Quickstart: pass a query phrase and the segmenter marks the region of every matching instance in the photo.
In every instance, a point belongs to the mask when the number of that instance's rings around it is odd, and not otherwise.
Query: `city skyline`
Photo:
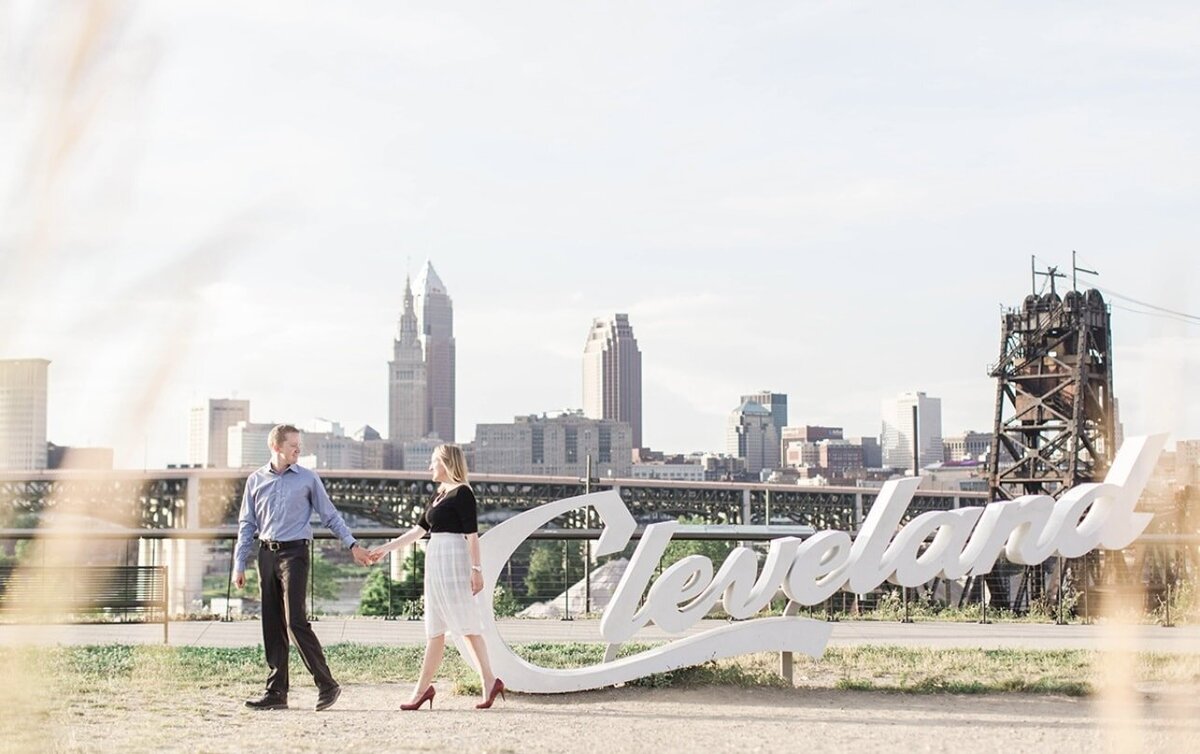
[[[714,434],[721,435],[720,439],[708,446],[697,445],[688,446],[646,445],[657,450],[678,453],[701,452],[713,452],[718,453],[727,451],[727,431],[728,411],[719,412],[723,423],[720,432]],[[320,405],[314,405],[308,412],[303,412],[298,416],[279,420],[302,424],[306,424],[323,415],[335,415],[331,412],[327,411]],[[189,442],[183,456],[179,458],[166,458],[159,463],[149,462],[145,465],[152,468],[176,464],[181,462],[198,463],[190,443]],[[556,411],[561,409],[572,410],[580,410],[580,405],[567,404],[559,406],[547,406],[517,407],[524,414],[532,414]],[[465,433],[461,427],[458,432],[461,436],[457,442],[469,442],[474,439],[476,425],[490,422],[468,420]],[[864,427],[865,431],[857,431],[861,428],[855,427],[853,434],[881,438],[883,434],[879,429],[878,408],[875,408],[875,431],[871,432],[869,427]],[[986,417],[982,417],[973,425],[968,425],[944,431],[965,432],[980,430],[986,431]],[[821,416],[825,423],[844,425],[850,425],[841,415],[826,414]],[[230,397],[232,398],[209,398],[201,399],[200,403],[209,404],[216,402],[232,402],[239,403],[245,401]],[[130,454],[118,447],[115,451],[117,459]],[[185,410],[194,416],[197,409],[197,404],[193,403]],[[49,433],[47,438],[65,444],[71,444]],[[50,409],[49,413],[53,413],[54,400],[52,393],[48,402]],[[242,391],[233,390],[228,392],[228,396],[237,396]],[[878,400],[892,401],[891,397],[885,397],[877,399],[875,406],[879,405]],[[1190,439],[1184,436],[1172,437],[1174,441]],[[752,397],[744,394],[740,396],[740,400],[744,401]],[[345,425],[358,425],[359,421],[347,421]],[[766,391],[759,394],[767,396],[771,395],[774,391]],[[437,280],[439,291],[444,291],[441,282]],[[593,318],[593,328],[596,321],[600,321],[604,318]],[[133,468],[139,467],[138,463],[128,467]],[[390,412],[385,407],[384,416]],[[186,437],[190,437],[190,434],[180,432]],[[426,268],[432,269],[427,260]],[[362,424],[372,424],[369,420]],[[103,445],[103,443],[88,443],[98,445]],[[254,416],[259,416],[257,409]],[[119,462],[117,468],[123,467]],[[786,400],[786,393],[782,393],[784,397]],[[401,341],[395,340],[396,345]],[[54,380],[50,380],[52,386]],[[867,425],[872,424],[868,420]],[[222,452],[217,454],[223,456]],[[401,310],[403,314],[403,304]],[[383,422],[386,427],[387,422]],[[189,433],[194,433],[193,429]],[[399,319],[403,320],[403,316]],[[850,434],[850,430],[846,431]]]
[[[878,434],[879,400],[912,389],[941,397],[946,435],[991,426],[1001,307],[1018,307],[1030,288],[1029,256],[1069,274],[1072,249],[1113,306],[1114,386],[1127,436],[1167,430],[1174,440],[1200,436],[1200,407],[1188,393],[1200,376],[1200,329],[1191,315],[1200,314],[1197,228],[1188,209],[1200,202],[1200,110],[1194,81],[1196,17],[1185,3],[1078,13],[1051,7],[925,9],[765,6],[753,12],[717,4],[706,14],[678,5],[650,15],[553,7],[508,12],[482,4],[466,12],[418,5],[358,15],[329,7],[298,15],[277,4],[242,11],[183,1],[138,7],[90,65],[108,87],[94,104],[85,92],[51,108],[62,88],[44,12],[30,3],[13,12],[0,82],[13,117],[0,119],[0,168],[17,179],[0,186],[0,358],[49,358],[48,439],[66,445],[115,447],[118,467],[160,466],[186,457],[187,407],[212,396],[251,398],[255,420],[335,416],[347,426],[388,426],[381,363],[390,357],[403,281],[427,257],[453,286],[456,359],[455,434],[467,438],[476,425],[579,404],[579,334],[596,315],[629,313],[643,353],[643,445],[679,451],[722,448],[725,418],[738,396],[766,386],[790,396],[790,423],[844,426],[847,436]],[[63,150],[53,137],[73,130],[55,114],[88,111],[87,130]]]

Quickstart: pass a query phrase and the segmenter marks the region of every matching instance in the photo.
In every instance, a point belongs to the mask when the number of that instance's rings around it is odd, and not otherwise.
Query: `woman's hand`
[[[470,581],[472,595],[476,595],[482,591],[483,587],[483,581],[481,571],[472,570]]]
[[[382,546],[378,546],[368,551],[368,556],[372,563],[378,563],[382,558],[386,556],[387,552]]]

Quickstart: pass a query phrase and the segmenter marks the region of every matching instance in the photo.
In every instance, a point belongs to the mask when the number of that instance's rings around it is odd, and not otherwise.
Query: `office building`
[[[352,433],[351,438],[361,445],[361,469],[366,470],[377,470],[400,469],[401,465],[395,444],[382,438],[379,432],[369,425],[365,425]]]
[[[847,439],[851,442],[858,445],[862,448],[863,467],[869,469],[878,469],[883,467],[881,446],[877,437],[856,436]]]
[[[190,413],[188,463],[209,468],[228,468],[228,446],[229,428],[236,426],[240,422],[249,422],[249,401],[238,399],[210,399],[193,407]]]
[[[1200,439],[1178,440],[1175,448],[1176,460],[1176,480],[1179,485],[1189,485],[1200,484]]]
[[[395,467],[404,471],[419,472],[428,472],[432,455],[437,446],[443,444],[441,440],[436,438],[424,438],[403,443],[399,452],[400,463]],[[476,471],[472,466],[468,464],[469,471]]]
[[[593,476],[628,478],[632,473],[632,430],[627,423],[612,420],[587,418],[581,411],[567,411],[556,415],[518,416],[509,424],[477,424],[474,446],[474,470],[481,473],[583,477],[586,472],[587,457],[591,455]]]
[[[255,423],[247,421],[240,421],[227,429],[227,467],[237,469],[259,468],[271,460],[272,454],[269,444],[269,433],[275,424],[269,423]]]
[[[627,315],[618,313],[611,319],[598,318],[593,321],[585,346],[583,361],[583,415],[592,419],[622,422],[631,427],[633,447],[642,447],[642,399],[641,354]]]
[[[985,461],[992,445],[993,435],[989,433],[970,431],[966,431],[960,434],[944,437],[943,444],[946,463],[965,461]]]
[[[23,359],[0,360],[0,470],[40,470],[48,467],[48,449],[46,436],[48,383],[48,359]]]
[[[801,425],[799,426],[786,426],[781,429],[781,437],[785,440],[794,439],[806,442],[819,442],[823,440],[843,440],[843,427],[829,427],[810,425]]]
[[[788,423],[787,395],[775,393],[767,390],[741,396],[738,403],[752,402],[757,403],[768,409],[776,429],[781,433]]]
[[[826,440],[843,440],[843,431],[842,427],[826,427],[808,425],[781,428],[781,457],[783,466],[798,467],[808,465],[817,465],[819,461],[819,450],[817,443]]]
[[[817,465],[823,469],[828,470],[838,476],[864,468],[863,453],[863,446],[844,440],[827,440],[817,442],[818,454]]]
[[[47,469],[78,470],[112,470],[114,465],[114,452],[112,448],[100,447],[61,446],[48,442]]]
[[[918,449],[920,467],[942,462],[944,457],[941,417],[941,399],[927,396],[924,392],[907,392],[882,402],[882,422],[881,443],[884,466],[899,469],[912,469],[914,452],[913,417],[916,408],[917,428],[916,445]]]
[[[756,402],[746,401],[730,413],[727,425],[727,453],[745,460],[745,473],[756,476],[763,470],[774,470],[780,465],[780,447],[779,430],[774,424],[770,410]]]

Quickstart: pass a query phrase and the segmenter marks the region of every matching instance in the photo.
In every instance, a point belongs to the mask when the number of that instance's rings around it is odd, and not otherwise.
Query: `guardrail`
[[[1074,606],[1064,603],[1066,573],[1087,582],[1089,575],[1100,572],[1088,564],[1090,558],[1107,557],[1098,552],[1079,559],[1047,563],[1049,577],[1040,570],[1041,587],[1049,593],[1057,588],[1053,605],[1056,622],[1065,622],[1066,613],[1074,610],[1084,617],[1097,612],[1094,600],[1147,592],[1167,609],[1163,623],[1171,624],[1171,596],[1179,581],[1196,581],[1200,534],[1167,535],[1156,534],[1141,537],[1130,550],[1151,549],[1160,552],[1158,560],[1166,564],[1165,577],[1150,585],[1142,582],[1141,574],[1130,574],[1127,583],[1095,583],[1077,591],[1081,600]],[[600,536],[601,529],[543,529],[531,534],[531,549],[547,543],[559,543],[562,555],[549,555],[551,573],[536,594],[525,589],[524,572],[510,568],[499,584],[523,603],[548,601],[565,595],[562,613],[564,620],[591,610],[592,563],[589,544]],[[204,529],[0,529],[0,541],[62,541],[120,542],[193,541],[213,543],[210,552],[226,559],[222,568],[209,567],[210,582],[218,577],[225,594],[224,618],[229,619],[233,591],[229,579],[237,534],[230,526]],[[985,623],[991,606],[983,577],[952,589],[950,583],[935,581],[913,590],[887,587],[866,595],[837,594],[818,610],[832,620],[837,611],[860,612],[872,609],[886,593],[899,592],[907,619],[911,591],[937,600],[941,590],[944,604],[979,605]],[[768,541],[783,536],[807,537],[815,531],[811,526],[719,525],[679,525],[672,539],[684,541],[736,544]],[[419,615],[420,580],[408,579],[403,587],[393,582],[386,566],[382,577],[388,598],[381,614],[388,618]],[[315,562],[322,543],[332,543],[329,560],[346,559],[345,551],[328,530],[315,529],[311,552]],[[355,535],[367,545],[400,536],[405,528],[356,528]],[[310,608],[316,620],[319,608],[316,568],[310,569]],[[571,595],[570,587],[581,582],[585,585],[583,597]],[[1116,564],[1129,560],[1123,552],[1109,559]],[[633,536],[634,543],[640,540],[644,527],[638,527]],[[126,547],[125,566],[134,555]]]

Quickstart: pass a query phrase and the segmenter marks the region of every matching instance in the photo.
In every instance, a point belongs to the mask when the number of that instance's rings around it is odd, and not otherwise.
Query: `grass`
[[[820,661],[798,655],[794,669],[795,682],[800,688],[885,691],[924,694],[1044,693],[1080,696],[1093,693],[1101,686],[1103,657],[1099,652],[1079,650],[963,649],[928,649],[887,646],[829,648]],[[225,688],[236,694],[256,688],[265,672],[261,649],[109,645],[105,646],[0,648],[0,670],[7,677],[18,668],[35,669],[47,682],[45,692],[62,697],[103,697],[114,688],[156,691],[168,695],[179,690]],[[778,654],[760,653],[649,676],[628,685],[647,687],[733,686],[782,688],[787,684],[777,675]],[[328,661],[339,677],[355,684],[410,683],[417,677],[423,648],[338,644],[327,647]],[[1136,656],[1138,682],[1192,685],[1200,684],[1200,654],[1141,653]],[[553,668],[581,667],[601,661],[603,644],[520,644],[514,649],[529,662]],[[439,675],[461,694],[479,693],[478,678],[451,646]],[[623,646],[622,655],[647,649],[647,644]],[[293,649],[292,667],[302,674],[302,664]]]
[[[310,728],[302,716],[245,717],[238,701],[259,693],[266,669],[260,649],[109,645],[82,647],[0,647],[0,702],[13,733],[0,742],[0,751],[96,750],[98,740],[141,750],[180,749],[182,742],[204,741],[197,750],[212,750],[225,735],[280,735],[305,750],[327,750],[335,745],[322,736],[334,730],[322,718],[322,728]],[[883,646],[830,648],[819,662],[799,655],[794,663],[795,690],[777,676],[778,654],[759,653],[641,678],[629,686],[713,689],[769,688],[802,701],[816,690],[852,696],[861,691],[913,694],[1046,694],[1077,697],[1104,691],[1104,667],[1114,659],[1094,651],[935,649]],[[331,668],[344,684],[361,687],[353,696],[359,700],[381,692],[392,702],[406,694],[419,671],[422,647],[337,644],[326,647]],[[1200,655],[1149,653],[1133,656],[1134,682],[1176,685],[1188,691],[1200,686]],[[528,661],[551,668],[581,667],[601,661],[603,644],[520,644],[513,648]],[[449,648],[438,678],[439,694],[478,695],[478,679],[453,648]],[[293,651],[292,668],[296,680],[311,697],[311,682]],[[642,644],[623,647],[623,655],[653,646]],[[349,705],[345,711],[351,716],[367,714]],[[637,699],[637,689],[614,692]]]

